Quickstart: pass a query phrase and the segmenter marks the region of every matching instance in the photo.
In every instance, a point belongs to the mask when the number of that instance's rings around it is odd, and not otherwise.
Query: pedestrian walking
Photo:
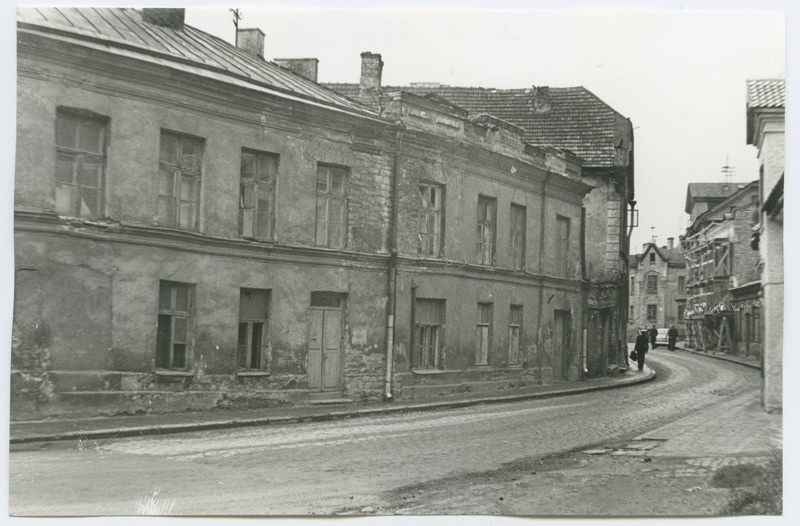
[[[649,335],[649,342],[652,349],[656,349],[656,339],[658,334],[658,330],[656,329],[655,325],[651,325],[653,326],[647,332],[648,337]]]
[[[668,332],[668,348],[671,352],[675,350],[676,342],[678,336],[678,332],[674,325],[671,326]]]
[[[639,335],[637,337],[635,344],[634,351],[636,354],[636,358],[639,371],[642,371],[644,365],[646,352],[648,352],[648,331],[646,328],[642,328]]]

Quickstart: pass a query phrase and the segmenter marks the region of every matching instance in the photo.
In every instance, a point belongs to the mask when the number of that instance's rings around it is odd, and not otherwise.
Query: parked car
[[[658,328],[654,348],[656,348],[660,345],[668,346],[669,341],[668,340],[668,328]]]

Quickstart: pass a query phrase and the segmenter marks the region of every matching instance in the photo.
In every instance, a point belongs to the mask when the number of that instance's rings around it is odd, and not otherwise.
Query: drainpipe
[[[544,308],[543,302],[544,302],[543,294],[544,284],[543,275],[544,271],[543,266],[543,261],[545,237],[546,201],[546,194],[547,184],[551,173],[548,170],[545,174],[542,184],[541,196],[542,202],[540,217],[540,239],[539,252],[538,271],[540,276],[539,297],[539,305],[537,319],[537,328],[539,336],[539,341],[540,347],[537,353],[537,364],[540,370],[541,376],[542,334],[542,312]]]
[[[393,350],[396,304],[397,272],[397,228],[398,202],[398,170],[399,158],[402,147],[402,124],[398,124],[395,134],[395,141],[392,164],[392,186],[390,203],[391,209],[388,240],[390,253],[387,276],[387,313],[386,336],[387,347],[386,354],[386,372],[384,390],[384,400],[390,402],[393,398],[392,390],[393,370]]]

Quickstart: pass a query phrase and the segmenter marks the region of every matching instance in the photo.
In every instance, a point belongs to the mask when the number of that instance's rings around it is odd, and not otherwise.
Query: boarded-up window
[[[419,190],[424,212],[422,218],[422,223],[419,235],[419,240],[418,253],[423,256],[432,257],[441,257],[443,250],[442,242],[444,227],[444,189],[443,185],[427,183],[419,185]]]
[[[344,248],[346,240],[346,224],[347,212],[346,189],[348,168],[319,164],[317,168],[316,189],[317,196],[316,203],[315,234],[315,241],[317,245],[335,248]]]
[[[512,266],[513,270],[525,270],[526,240],[526,207],[512,203],[510,207],[510,239]]]
[[[263,240],[272,240],[273,233],[275,190],[279,159],[279,155],[269,153],[252,151],[243,149],[241,156],[240,181],[239,224],[239,236]]]
[[[520,363],[521,350],[522,346],[522,331],[523,309],[522,305],[511,305],[510,309],[509,328],[509,341],[508,364],[515,365]]]
[[[156,360],[156,367],[166,369],[186,369],[188,365],[190,334],[192,318],[192,306],[194,285],[168,281],[161,281],[159,288],[159,307],[157,329]]]
[[[569,260],[569,253],[570,235],[571,223],[570,218],[564,216],[558,215],[556,225],[556,251],[555,255],[556,271],[565,276],[568,276]]]
[[[55,209],[57,213],[74,216],[87,217],[99,217],[102,213],[105,161],[106,119],[86,117],[63,112],[57,114],[56,133],[56,176]]]
[[[496,225],[496,199],[491,197],[483,196],[479,196],[478,205],[478,212],[477,231],[478,239],[477,243],[478,255],[478,263],[485,265],[495,265]]]
[[[239,369],[248,370],[261,370],[265,368],[266,362],[264,348],[267,340],[269,313],[270,291],[259,289],[247,289],[243,288],[240,292],[240,301],[237,352],[237,365]]]
[[[493,305],[490,303],[478,303],[477,331],[476,346],[476,365],[488,365],[489,354],[492,328],[492,309]]]
[[[414,309],[414,324],[415,330],[412,355],[412,367],[423,369],[433,369],[441,367],[441,360],[440,356],[444,343],[445,305],[445,301],[437,299],[416,299]]]
[[[658,306],[654,304],[651,304],[647,305],[647,318],[648,322],[655,322],[657,319]]]
[[[160,147],[158,215],[159,224],[178,227],[184,229],[193,230],[197,228],[203,147],[203,139],[162,131]]]
[[[658,287],[658,276],[654,274],[646,276],[646,294],[656,294]]]

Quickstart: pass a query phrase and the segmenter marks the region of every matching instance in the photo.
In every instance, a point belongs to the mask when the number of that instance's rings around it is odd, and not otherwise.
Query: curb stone
[[[270,425],[275,425],[308,422],[318,422],[376,415],[463,408],[477,405],[552,398],[632,386],[652,381],[656,378],[656,371],[648,367],[649,371],[646,375],[633,377],[619,382],[531,393],[461,400],[441,401],[410,405],[385,406],[307,415],[291,415],[246,419],[241,418],[189,423],[126,427],[44,434],[38,434],[11,436],[9,440],[10,444],[20,444],[57,441],[99,439],[172,434],[187,432]]]
[[[685,352],[716,359],[724,361],[731,363],[735,363],[743,366],[758,370],[761,370],[761,366],[759,365],[731,358],[724,355],[719,355],[688,349],[684,347],[677,347],[677,349]]]

